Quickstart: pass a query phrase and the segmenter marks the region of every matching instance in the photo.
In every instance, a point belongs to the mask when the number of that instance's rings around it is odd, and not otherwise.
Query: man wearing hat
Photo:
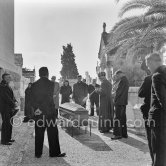
[[[101,80],[101,84],[100,88],[96,88],[96,92],[98,92],[100,96],[99,113],[99,131],[102,133],[110,132],[108,131],[112,128],[113,116],[113,109],[112,92],[112,85],[106,78],[106,73],[104,72],[100,72],[98,75],[100,82]]]
[[[78,80],[76,84],[73,85],[73,97],[72,97],[76,104],[78,104],[86,108],[86,101],[83,100],[87,97],[88,93],[88,88],[86,83],[82,82],[82,77],[83,76],[79,75],[77,76],[77,80]]]

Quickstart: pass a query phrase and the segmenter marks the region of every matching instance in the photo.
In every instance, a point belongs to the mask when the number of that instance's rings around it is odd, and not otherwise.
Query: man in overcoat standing
[[[149,124],[151,128],[151,140],[153,157],[154,161],[153,166],[165,166],[166,164],[166,66],[162,65],[162,61],[159,53],[153,53],[147,56],[146,57],[146,64],[150,70],[152,74],[152,80],[151,99],[151,107],[149,113]]]
[[[111,138],[114,140],[124,138],[128,138],[127,132],[126,115],[126,106],[128,103],[128,97],[129,83],[126,76],[125,75],[121,70],[118,70],[115,74],[117,78],[117,82],[119,79],[119,83],[117,88],[114,100],[115,111],[114,122],[114,133],[113,131],[114,136]]]
[[[53,100],[54,88],[54,83],[48,79],[48,75],[49,75],[47,67],[43,67],[39,69],[39,73],[40,79],[34,83],[32,85],[31,94],[32,94],[31,98],[31,102],[33,107],[35,111],[35,156],[39,159],[42,155],[44,136],[45,130],[47,129],[48,140],[49,146],[49,156],[52,157],[63,157],[67,154],[61,152],[59,142],[58,130],[56,122],[57,115],[58,113],[56,109],[55,110],[55,105]]]
[[[6,145],[11,145],[14,140],[10,138],[12,138],[12,118],[14,115],[15,109],[17,102],[14,96],[13,91],[9,85],[10,81],[11,83],[11,78],[10,74],[6,73],[2,75],[2,82],[0,84],[0,108],[2,119],[2,123],[1,140],[1,144]]]

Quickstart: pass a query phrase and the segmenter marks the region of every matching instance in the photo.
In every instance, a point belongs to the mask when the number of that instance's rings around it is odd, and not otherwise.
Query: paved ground
[[[40,166],[38,165],[45,166],[49,166],[53,165],[62,166],[116,166],[145,166],[150,165],[150,158],[148,150],[146,138],[142,136],[138,136],[134,134],[134,130],[129,133],[129,139],[123,139],[116,141],[111,140],[112,133],[104,134],[99,133],[96,128],[92,128],[92,133],[91,137],[88,131],[85,135],[85,132],[82,128],[81,130],[75,129],[74,132],[74,137],[71,137],[70,132],[72,131],[61,129],[59,126],[60,140],[61,148],[62,152],[66,152],[68,157],[62,158],[48,158],[48,147],[47,136],[45,136],[45,144],[42,158],[38,159],[34,158],[34,137],[31,136],[27,149],[24,153],[23,159],[19,166],[25,166],[29,165]]]
[[[0,145],[0,166],[9,166],[13,165],[20,166],[53,166],[51,165],[58,166],[146,166],[150,165],[150,158],[146,139],[145,138],[143,130],[139,131],[133,128],[128,128],[129,138],[115,141],[111,140],[112,133],[104,134],[99,133],[96,127],[92,128],[92,134],[90,137],[89,128],[86,134],[83,128],[79,129],[74,129],[74,137],[71,137],[71,131],[66,129],[59,128],[61,151],[67,153],[67,157],[63,158],[48,158],[48,148],[47,135],[45,135],[45,140],[43,154],[42,158],[38,159],[34,158],[34,140],[33,133],[34,129],[26,124],[22,124],[14,128],[13,136],[16,141],[12,146],[6,146]],[[93,117],[94,121],[96,121],[97,117]]]
[[[25,153],[25,149],[29,143],[30,137],[32,133],[33,129],[32,127],[28,127],[27,124],[20,124],[20,120],[22,119],[17,118],[16,123],[18,126],[13,127],[13,139],[15,139],[15,142],[10,146],[8,146],[0,144],[0,166],[15,165],[16,165],[22,161],[23,153],[24,151]]]

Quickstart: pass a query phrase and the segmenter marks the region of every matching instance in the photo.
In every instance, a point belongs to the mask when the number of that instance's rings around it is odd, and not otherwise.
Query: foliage
[[[114,68],[115,71],[119,69],[120,69],[124,72],[127,77],[129,81],[130,86],[140,86],[145,76],[145,72],[142,70],[140,66],[142,65],[138,63],[137,63],[134,65],[128,63],[128,61],[120,59],[119,58],[119,62],[117,59],[116,64]]]
[[[123,18],[117,23],[115,25],[110,32],[111,34],[110,40],[106,50],[108,52],[112,50],[116,47],[120,47],[116,53],[117,56],[122,57],[120,56],[126,54],[126,58],[130,55],[129,59],[133,58],[132,59],[132,63],[134,63],[138,60],[144,61],[145,56],[150,53],[154,52],[158,52],[162,49],[166,42],[166,33],[165,29],[166,25],[166,1],[162,0],[130,0],[130,1],[124,4],[121,9],[119,16],[122,17],[126,12],[137,9],[145,9],[145,13],[139,16],[135,16],[131,17]],[[117,0],[118,3],[121,0]]]
[[[60,72],[63,79],[76,79],[78,74],[79,74],[78,71],[77,66],[75,62],[75,56],[73,52],[73,48],[71,44],[67,44],[67,46],[63,46],[63,54],[61,56],[61,60],[62,68]]]

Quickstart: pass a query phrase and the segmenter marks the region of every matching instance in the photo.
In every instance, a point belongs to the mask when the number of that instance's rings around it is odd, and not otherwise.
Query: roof
[[[111,33],[107,33],[106,30],[106,25],[107,24],[103,23],[103,31],[101,35],[100,46],[98,56],[99,60],[101,55],[103,51],[103,50],[107,45],[109,42],[109,38],[110,40]]]

